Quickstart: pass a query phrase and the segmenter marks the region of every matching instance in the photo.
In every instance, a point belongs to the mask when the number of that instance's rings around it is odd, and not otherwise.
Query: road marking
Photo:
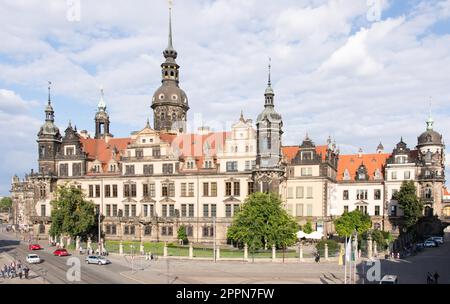
[[[143,282],[139,280],[126,275],[121,272],[119,274],[124,277],[131,280],[135,281],[141,284],[148,284],[145,282]]]

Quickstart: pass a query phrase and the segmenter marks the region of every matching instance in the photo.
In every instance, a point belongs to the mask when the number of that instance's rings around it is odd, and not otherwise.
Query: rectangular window
[[[344,190],[343,193],[343,200],[349,200],[349,190]]]
[[[187,215],[187,206],[186,204],[182,204],[181,207],[181,217],[186,217]]]
[[[296,216],[298,217],[302,217],[303,215],[303,204],[296,204]]]
[[[118,190],[117,185],[113,185],[113,197],[116,198],[118,197]]]
[[[211,217],[214,217],[212,218],[216,217],[217,213],[217,205],[215,204],[211,204]]]
[[[194,195],[194,183],[189,183],[188,186],[188,195],[189,197],[193,197]]]
[[[349,206],[345,205],[344,208],[344,212],[347,213],[349,212]]]
[[[253,192],[254,194],[254,182],[248,182],[248,193],[246,194],[251,195]]]
[[[173,164],[163,164],[163,174],[173,174]]]
[[[296,187],[296,198],[299,199],[303,199],[304,197],[304,187]]]
[[[235,161],[228,161],[230,162],[226,162],[226,171],[229,172],[234,172],[238,171],[237,164],[239,164]]]
[[[380,206],[375,206],[375,216],[380,216]]]
[[[117,204],[115,204],[111,207],[113,207],[112,214],[113,217],[117,217],[118,213],[118,211]]]
[[[357,200],[367,200],[368,196],[368,190],[357,190]]]
[[[153,165],[144,165],[143,167],[143,171],[144,175],[153,175],[153,167],[154,169]]]
[[[95,185],[95,195],[96,197],[100,197],[100,185]]]
[[[111,198],[111,186],[109,185],[105,185],[105,191],[104,189],[105,193],[105,197],[109,198],[110,196]]]
[[[233,214],[237,214],[240,210],[240,205],[238,204],[234,204],[233,207]]]
[[[312,169],[311,167],[307,167],[305,168],[301,168],[301,176],[312,176]]]
[[[393,205],[391,207],[391,216],[395,216],[393,217],[397,216],[397,206]]]
[[[131,215],[132,217],[136,217],[136,205],[131,205]]]
[[[168,186],[169,185],[165,183],[163,184],[162,185],[162,196],[164,197],[168,197],[169,193]]]
[[[307,207],[307,216],[312,216],[313,214],[313,206],[312,204],[308,204]]]
[[[203,217],[209,217],[209,206],[208,204],[204,204],[203,207]]]
[[[149,189],[148,184],[143,184],[143,197],[148,197],[149,195]]]
[[[107,204],[106,207],[106,216],[109,216],[107,217],[111,216],[111,205]]]
[[[189,217],[194,217],[194,204],[189,204]]]
[[[154,210],[154,206],[155,205],[151,204],[149,206],[149,216],[153,217],[155,213]]]
[[[217,197],[217,182],[212,182],[211,185],[211,197]]]
[[[160,158],[161,154],[160,147],[155,147],[153,148],[152,149],[152,156],[155,158]]]
[[[288,187],[287,196],[288,199],[292,199],[294,198],[293,195],[293,189],[292,187]]]
[[[397,172],[396,171],[392,171],[391,174],[391,179],[393,180],[397,180]]]
[[[81,176],[81,164],[79,163],[76,163],[72,164],[72,176]]]
[[[175,215],[175,206],[174,204],[170,204],[169,207],[169,215],[170,217],[174,217]]]
[[[405,171],[404,174],[404,178],[405,180],[409,180],[411,177],[411,172],[409,171]]]
[[[240,196],[240,182],[234,182],[234,196]]]
[[[163,204],[162,207],[162,215],[163,217],[167,217],[168,216],[167,211],[168,213],[168,209],[166,204]]]
[[[173,183],[169,183],[169,197],[175,197],[175,184]]]
[[[125,205],[125,217],[129,217],[130,215],[130,205],[126,204],[128,205]]]
[[[130,185],[128,184],[124,184],[123,192],[123,196],[126,197],[130,197]]]
[[[374,199],[377,200],[381,200],[381,190],[379,189],[375,189],[374,192]]]
[[[232,205],[228,204],[226,205],[225,206],[225,217],[230,218],[232,215]]]
[[[93,185],[89,185],[89,196],[90,198],[94,197],[94,189],[93,191],[94,187]]]
[[[136,197],[137,195],[137,189],[136,184],[131,184],[131,197]]]
[[[209,183],[203,183],[203,196],[209,196]]]
[[[128,175],[134,175],[135,173],[135,166],[133,165],[126,165],[125,168],[125,174]]]
[[[392,192],[392,199],[395,199],[395,197],[399,190],[397,189],[393,189]]]
[[[193,235],[193,227],[192,225],[188,225],[187,227],[186,225],[186,234],[188,237],[192,237]]]
[[[143,205],[143,215],[144,217],[148,217],[148,205]]]
[[[155,184],[149,184],[149,197],[155,197]]]
[[[181,197],[185,197],[186,196],[187,186],[186,188],[186,183],[181,183]]]
[[[307,199],[313,199],[313,187],[307,187]]]
[[[245,171],[250,171],[251,169],[251,162],[249,161],[245,161]]]
[[[225,185],[226,186],[225,189],[226,194],[224,195],[228,196],[231,196],[232,194],[231,186],[231,182],[226,182]]]
[[[41,205],[41,216],[44,217],[46,216],[46,205]]]
[[[143,150],[139,149],[140,150],[136,150],[136,158],[141,159],[143,158],[144,154]]]

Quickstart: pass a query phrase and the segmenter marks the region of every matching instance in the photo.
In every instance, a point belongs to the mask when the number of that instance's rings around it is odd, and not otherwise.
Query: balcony
[[[30,218],[31,222],[36,223],[42,223],[40,222],[46,223],[51,222],[51,217],[47,216],[31,216]]]

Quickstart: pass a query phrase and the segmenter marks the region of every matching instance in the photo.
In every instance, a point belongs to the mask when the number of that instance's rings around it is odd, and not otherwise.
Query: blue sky
[[[188,119],[201,116],[202,123],[221,130],[237,119],[242,109],[246,117],[254,119],[263,106],[267,74],[267,58],[271,57],[277,110],[283,115],[285,128],[284,145],[299,145],[307,132],[320,145],[330,134],[345,153],[355,153],[361,146],[365,152],[374,152],[381,138],[386,150],[391,151],[402,135],[411,148],[416,145],[418,135],[424,131],[430,96],[435,127],[449,143],[450,111],[450,1],[353,0],[282,0],[278,1],[236,0],[203,1],[199,0],[174,0],[174,45],[179,54],[178,62],[181,66],[181,87],[187,92],[191,108]],[[80,1],[80,22],[70,22],[67,17],[68,7],[65,1],[19,1],[7,0],[0,3],[0,40],[0,136],[2,145],[0,179],[0,195],[8,195],[12,174],[22,175],[37,167],[36,135],[43,121],[48,79],[53,82],[52,94],[58,127],[63,132],[70,120],[81,130],[94,131],[93,120],[102,84],[105,89],[105,97],[112,122],[111,131],[116,137],[126,136],[145,125],[147,117],[153,118],[150,106],[153,93],[160,84],[160,65],[163,60],[162,53],[167,44],[167,0],[102,1]],[[380,20],[373,20],[370,13],[380,6]]]

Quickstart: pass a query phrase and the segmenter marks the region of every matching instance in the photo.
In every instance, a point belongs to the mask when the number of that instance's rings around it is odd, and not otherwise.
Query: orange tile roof
[[[300,147],[298,146],[286,146],[282,147],[282,153],[287,161],[290,163],[292,160],[297,154],[300,149]],[[320,146],[316,146],[316,153],[322,155],[322,160],[325,160],[326,156],[327,147],[326,145],[322,145]]]
[[[341,155],[339,156],[337,176],[337,181],[343,181],[344,173],[346,169],[347,169],[351,177],[351,181],[354,181],[356,173],[359,167],[363,164],[366,166],[368,175],[369,175],[369,180],[373,180],[376,170],[379,169],[383,177],[383,169],[386,163],[387,158],[391,155],[387,153],[382,153],[380,154],[362,154],[361,157],[357,154],[351,155]]]
[[[105,167],[108,163],[113,157],[113,153],[112,152],[115,147],[118,151],[115,158],[117,161],[120,159],[120,155],[127,147],[131,142],[131,138],[115,138],[109,139],[107,143],[104,139],[98,139],[90,138],[86,139],[84,138],[80,138],[80,141],[83,147],[83,151],[87,153],[88,160],[97,160],[101,162],[105,171]]]
[[[450,192],[448,191],[447,187],[444,187],[443,190],[443,195],[446,196],[450,196]]]

